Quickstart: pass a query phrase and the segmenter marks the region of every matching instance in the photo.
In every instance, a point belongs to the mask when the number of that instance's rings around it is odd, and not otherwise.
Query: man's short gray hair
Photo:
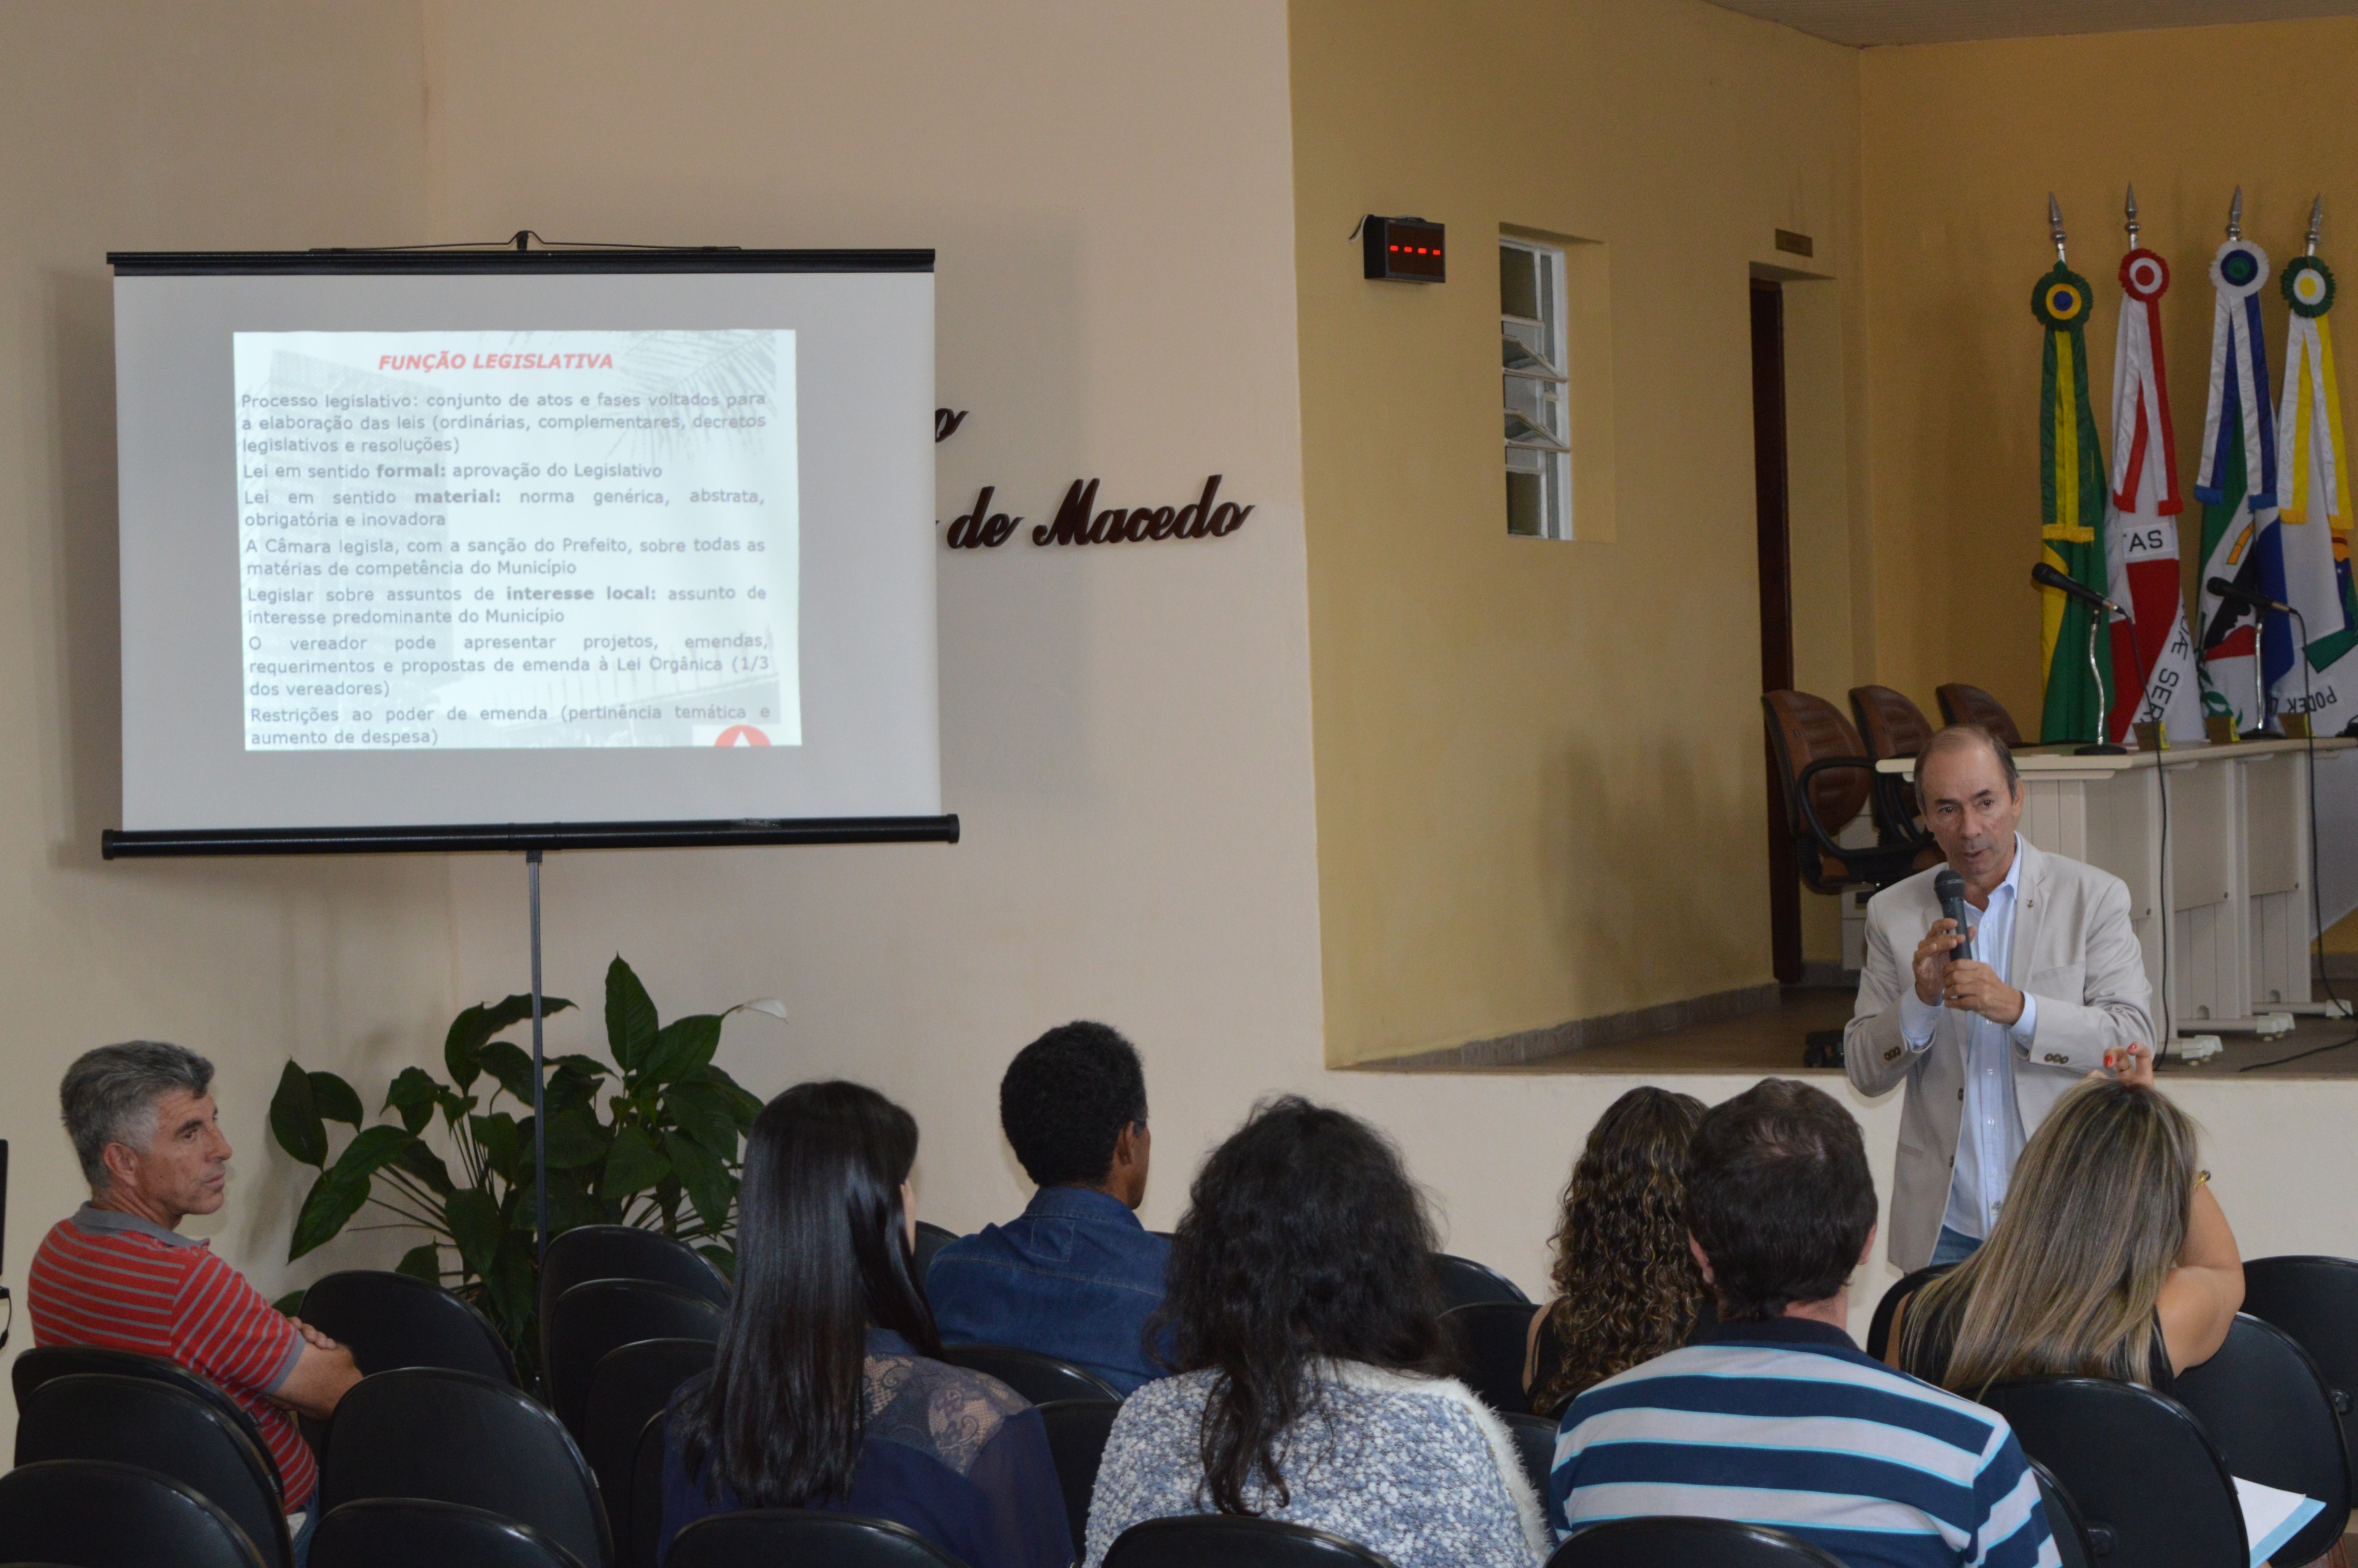
[[[1915,756],[1912,783],[1920,803],[1926,764],[1937,754],[1979,746],[1986,748],[1998,762],[2011,797],[2019,794],[2018,770],[2007,745],[1988,729],[1977,724],[1962,723],[1949,726],[1935,733]]]
[[[207,1094],[215,1069],[206,1058],[179,1045],[158,1042],[135,1041],[93,1048],[73,1062],[59,1088],[63,1122],[88,1182],[94,1192],[107,1188],[110,1180],[103,1160],[103,1148],[116,1141],[143,1151],[152,1145],[157,1130],[157,1101],[175,1088],[200,1098]]]

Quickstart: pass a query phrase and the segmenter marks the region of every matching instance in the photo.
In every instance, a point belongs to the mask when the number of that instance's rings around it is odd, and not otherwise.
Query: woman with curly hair
[[[1694,1097],[1643,1086],[1617,1098],[1596,1123],[1563,1193],[1552,1278],[1557,1298],[1533,1315],[1523,1383],[1534,1413],[1555,1419],[1574,1397],[1597,1382],[1685,1344],[1699,1318],[1710,1321],[1710,1298],[1690,1250],[1683,1199],[1683,1170],[1689,1141],[1706,1108]]]

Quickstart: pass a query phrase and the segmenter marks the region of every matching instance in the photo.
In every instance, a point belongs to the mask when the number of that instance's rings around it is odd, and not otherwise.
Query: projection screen
[[[106,835],[107,854],[956,838],[940,802],[935,604],[932,252],[596,251],[114,254],[122,625],[123,830]]]

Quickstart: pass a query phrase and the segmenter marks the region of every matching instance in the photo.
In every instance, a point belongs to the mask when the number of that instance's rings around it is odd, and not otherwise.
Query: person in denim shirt
[[[1170,1241],[1144,1228],[1134,1214],[1146,1191],[1150,1147],[1143,1070],[1136,1048],[1107,1024],[1076,1022],[1051,1030],[1016,1054],[1001,1085],[1001,1117],[1005,1136],[1038,1190],[1022,1216],[944,1246],[931,1262],[925,1285],[944,1343],[1007,1345],[1075,1362],[1124,1394],[1164,1374],[1145,1346],[1145,1321],[1162,1304]]]

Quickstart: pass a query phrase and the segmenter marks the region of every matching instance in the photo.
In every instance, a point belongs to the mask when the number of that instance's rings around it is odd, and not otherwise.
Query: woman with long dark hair
[[[1617,1098],[1593,1128],[1562,1195],[1552,1279],[1556,1298],[1533,1314],[1524,1382],[1533,1412],[1554,1419],[1585,1389],[1685,1344],[1710,1300],[1690,1249],[1685,1215],[1683,1169],[1689,1143],[1705,1108],[1695,1097],[1643,1086]]]
[[[1087,1563],[1097,1568],[1123,1530],[1155,1518],[1209,1512],[1271,1517],[1321,1528],[1374,1548],[1400,1568],[1531,1568],[1552,1543],[1506,1427],[1461,1384],[1444,1375],[1451,1350],[1439,1320],[1433,1227],[1394,1148],[1368,1124],[1289,1096],[1264,1103],[1204,1164],[1174,1239],[1164,1303],[1149,1332],[1170,1331],[1174,1376],[1147,1384],[1126,1400],[1105,1450],[1088,1521]]]
[[[935,1325],[911,1271],[914,1218],[907,1184],[917,1149],[917,1125],[903,1108],[860,1084],[800,1084],[769,1102],[750,1136],[741,1194],[736,1279],[711,1373],[687,1383],[672,1403],[665,1435],[663,1551],[684,1526],[709,1514],[748,1508],[817,1508],[893,1519],[932,1539],[972,1568],[1067,1568],[1074,1555],[1053,1460],[1037,1411],[993,1379],[942,1364]]]

